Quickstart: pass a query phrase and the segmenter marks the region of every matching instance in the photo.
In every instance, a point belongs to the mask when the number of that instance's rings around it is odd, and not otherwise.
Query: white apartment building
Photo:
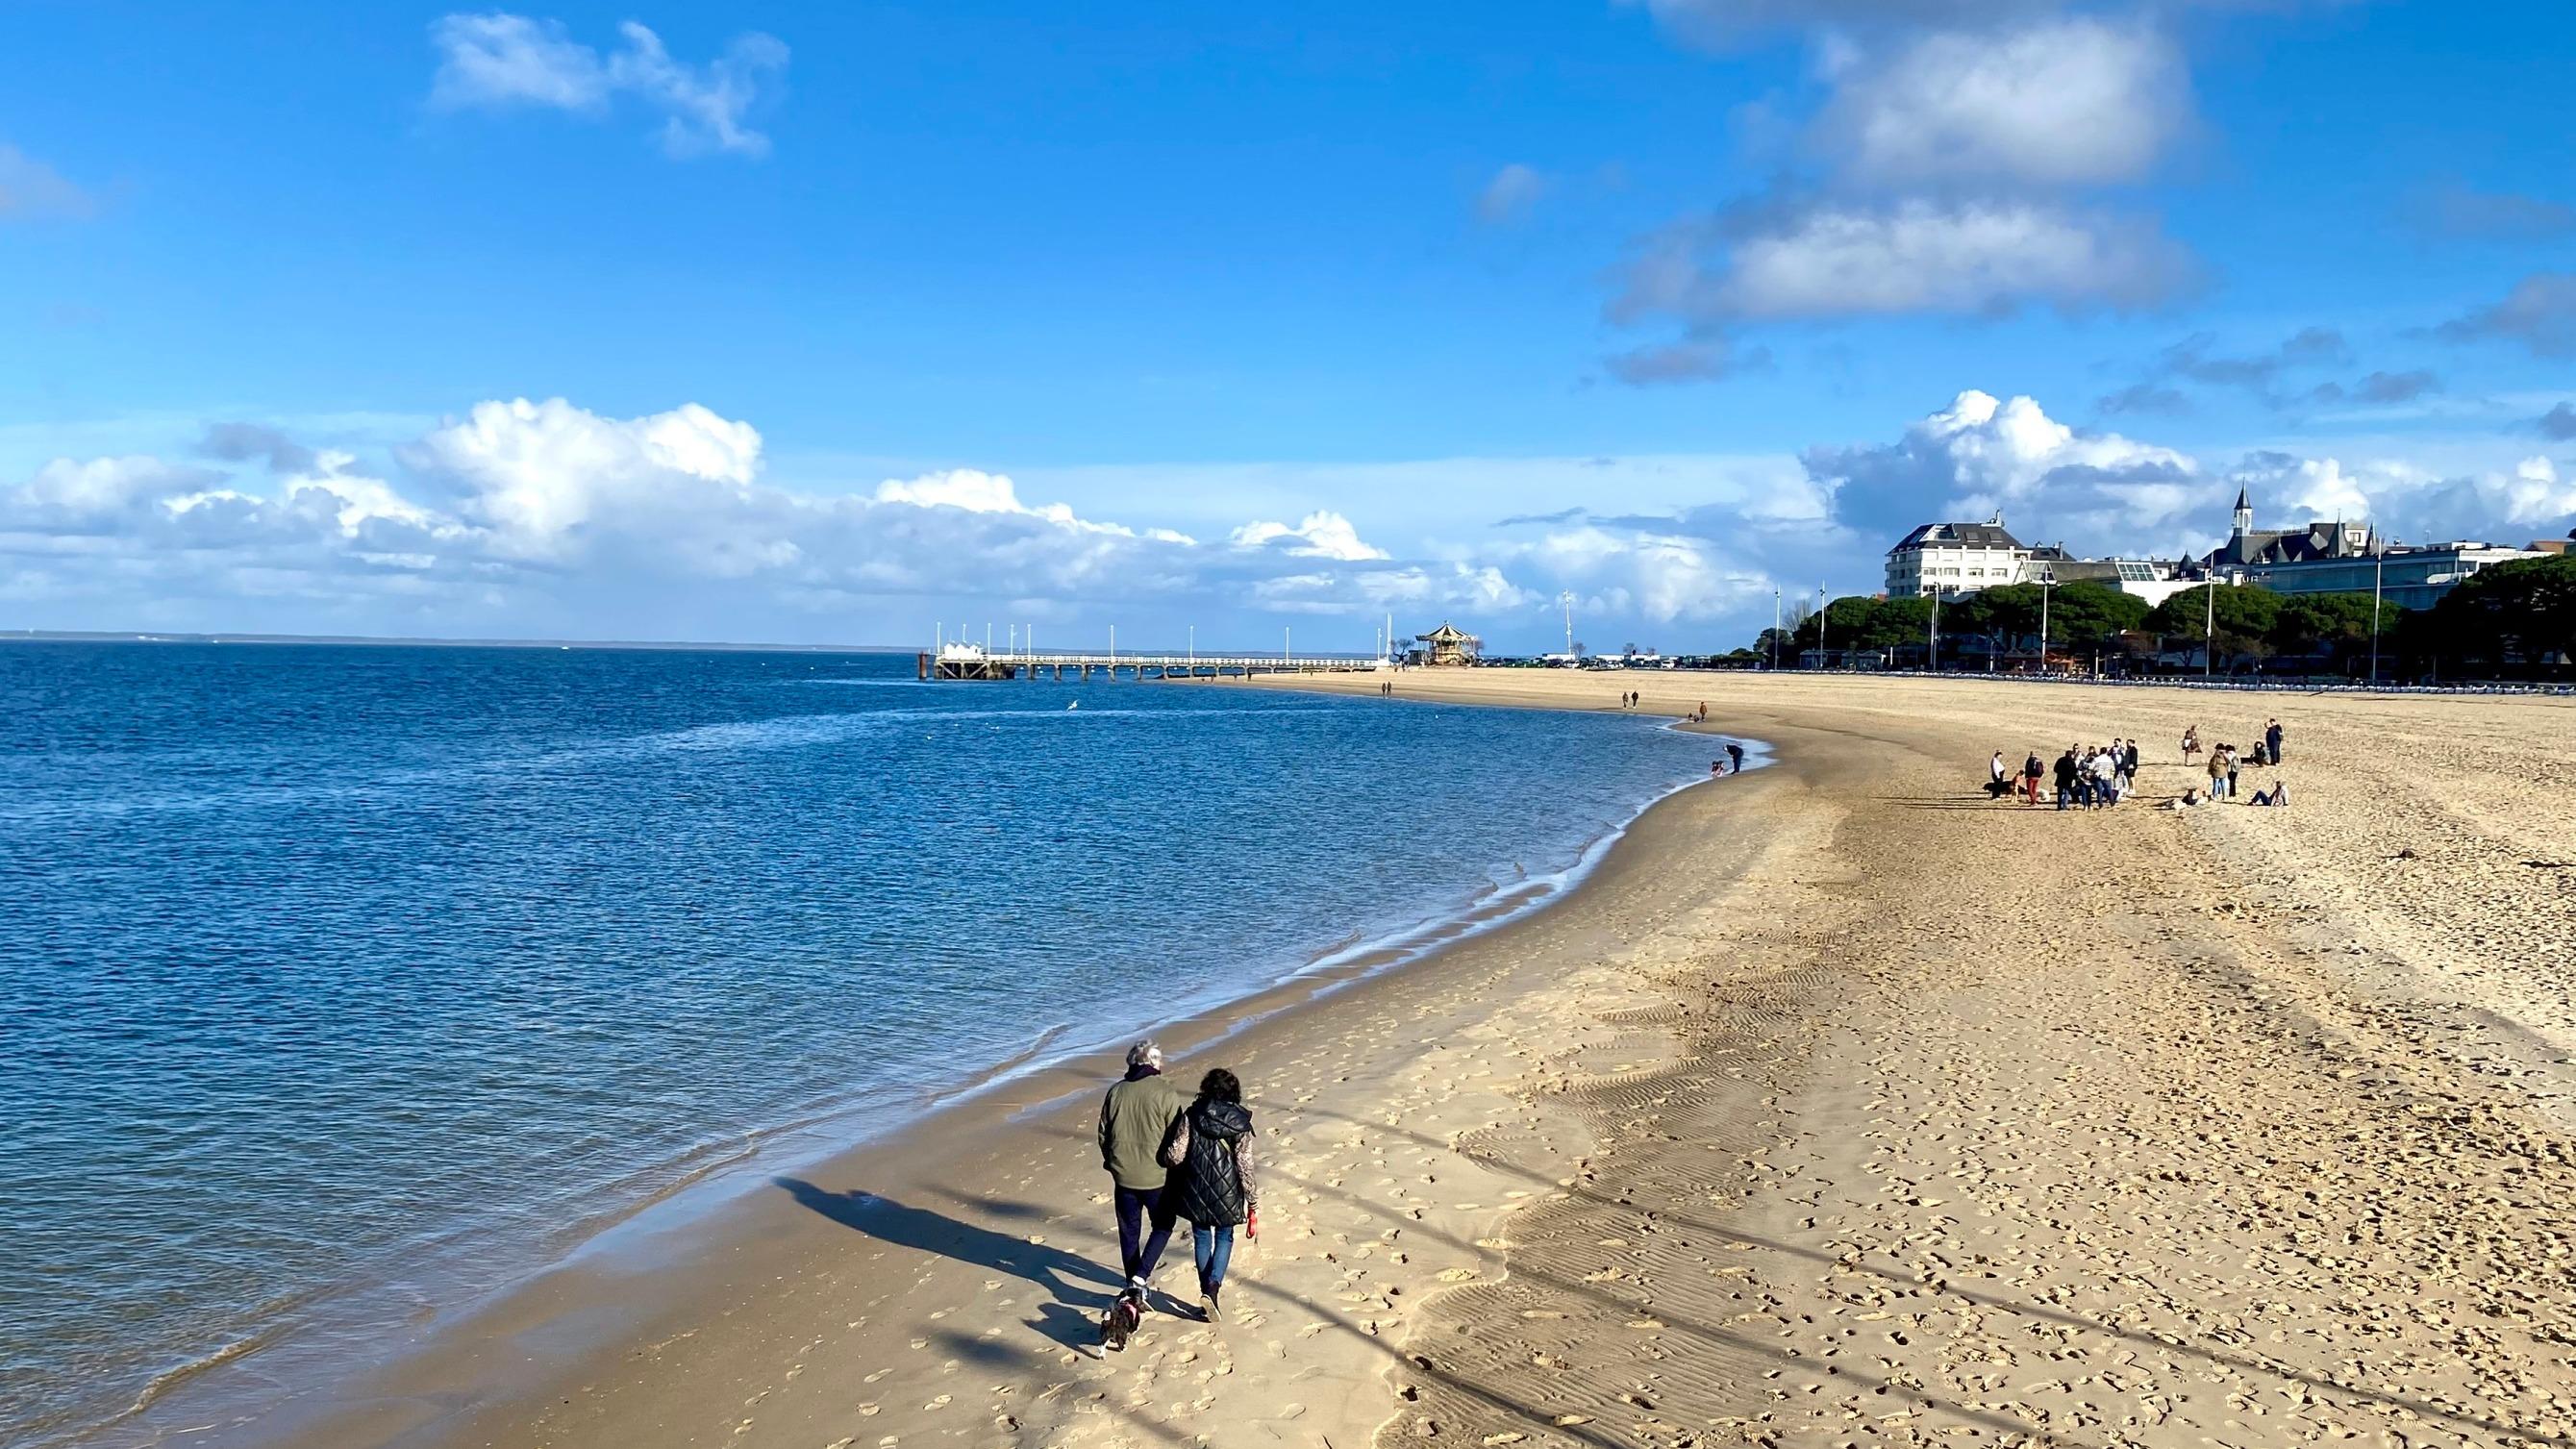
[[[2015,583],[2032,551],[2019,543],[2003,526],[2000,514],[1983,523],[1935,523],[1918,526],[1888,552],[1885,579],[1888,598],[1924,597],[1936,594],[1947,596]]]

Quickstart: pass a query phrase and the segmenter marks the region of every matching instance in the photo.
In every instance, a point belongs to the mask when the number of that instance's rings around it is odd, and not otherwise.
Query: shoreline
[[[737,1148],[716,1139],[677,1163],[690,1169],[644,1197],[570,1230],[499,1281],[414,1313],[389,1345],[382,1317],[321,1314],[270,1323],[199,1361],[158,1374],[132,1408],[99,1424],[56,1431],[64,1445],[82,1448],[163,1442],[180,1434],[199,1444],[340,1444],[381,1430],[382,1419],[350,1405],[381,1402],[384,1382],[410,1380],[412,1368],[449,1358],[455,1340],[471,1346],[496,1319],[513,1339],[529,1333],[525,1303],[595,1291],[599,1300],[574,1309],[548,1305],[539,1316],[552,1319],[651,1316],[649,1276],[661,1268],[720,1255],[743,1230],[728,1220],[778,1180],[875,1155],[903,1155],[957,1118],[992,1131],[988,1098],[1043,1083],[1045,1096],[1012,1104],[1006,1121],[1016,1125],[1064,1108],[1094,1085],[1076,1069],[1085,1058],[1115,1052],[1142,1027],[1121,1026],[1103,1034],[1061,1024],[1010,1057],[922,1095],[915,1107],[893,1115],[854,1098],[739,1137]],[[1502,879],[1442,910],[1324,950],[1277,975],[1237,988],[1213,989],[1152,1031],[1202,1050],[1403,971],[1564,904],[1647,813],[1705,780],[1687,775],[1586,840],[1563,866]],[[617,1330],[560,1332],[546,1353],[567,1367]],[[345,1284],[315,1290],[316,1302],[359,1302],[363,1289]],[[265,1392],[237,1392],[229,1376],[257,1367]],[[381,1442],[410,1442],[424,1426],[407,1423]],[[878,1119],[856,1132],[826,1130],[860,1115]],[[1767,746],[1744,739],[1751,764],[1769,763]],[[521,1366],[512,1377],[524,1387],[548,1370]],[[1640,726],[1689,731],[1685,722],[1639,720]],[[595,1277],[584,1289],[566,1288],[564,1279]]]

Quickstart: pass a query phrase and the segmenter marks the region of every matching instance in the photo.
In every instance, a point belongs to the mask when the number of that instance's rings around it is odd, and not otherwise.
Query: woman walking
[[[1212,1323],[1220,1320],[1222,1290],[1237,1226],[1246,1227],[1248,1237],[1257,1238],[1257,1185],[1250,1139],[1255,1135],[1251,1115],[1243,1105],[1241,1083],[1233,1072],[1219,1067],[1203,1076],[1196,1101],[1174,1123],[1161,1155],[1170,1172],[1163,1197],[1168,1209],[1192,1223],[1194,1253],[1200,1278],[1202,1315]]]
[[[2185,764],[2191,764],[2202,748],[2196,724],[2186,727],[2181,742],[2181,748]]]

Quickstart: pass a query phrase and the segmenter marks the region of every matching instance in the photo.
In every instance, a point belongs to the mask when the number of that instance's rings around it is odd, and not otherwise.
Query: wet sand
[[[2530,700],[2280,698],[1970,682],[1450,672],[1405,675],[1398,695],[1601,709],[1628,686],[1668,717],[1707,700],[1713,725],[1775,743],[1780,766],[1677,795],[1648,813],[1567,901],[1408,967],[1278,1011],[1203,1049],[1245,1010],[1177,1028],[1178,1071],[1233,1065],[1253,1088],[1264,1141],[1264,1238],[1238,1253],[1229,1324],[1158,1313],[1124,1355],[1098,1356],[1090,1324],[1114,1286],[1106,1186],[1088,1137],[1103,1060],[1017,1084],[900,1142],[800,1172],[670,1241],[555,1275],[379,1378],[361,1399],[315,1406],[293,1442],[316,1445],[890,1445],[1976,1443],[2567,1443],[2576,1427],[2576,863],[2574,706]],[[2060,813],[1985,802],[1984,759],[2118,734],[2140,738],[2151,798],[2181,788],[2180,729],[2248,743],[2268,712],[2287,724],[2292,809]],[[187,1442],[275,1442],[274,1424],[214,1427]],[[1188,1288],[1186,1249],[1159,1282]]]

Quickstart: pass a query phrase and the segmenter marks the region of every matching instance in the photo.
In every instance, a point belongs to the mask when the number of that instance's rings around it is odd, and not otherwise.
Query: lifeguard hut
[[[1474,663],[1482,641],[1455,628],[1453,624],[1445,622],[1434,631],[1416,636],[1417,642],[1426,646],[1424,653],[1426,661],[1430,666],[1464,666]]]

